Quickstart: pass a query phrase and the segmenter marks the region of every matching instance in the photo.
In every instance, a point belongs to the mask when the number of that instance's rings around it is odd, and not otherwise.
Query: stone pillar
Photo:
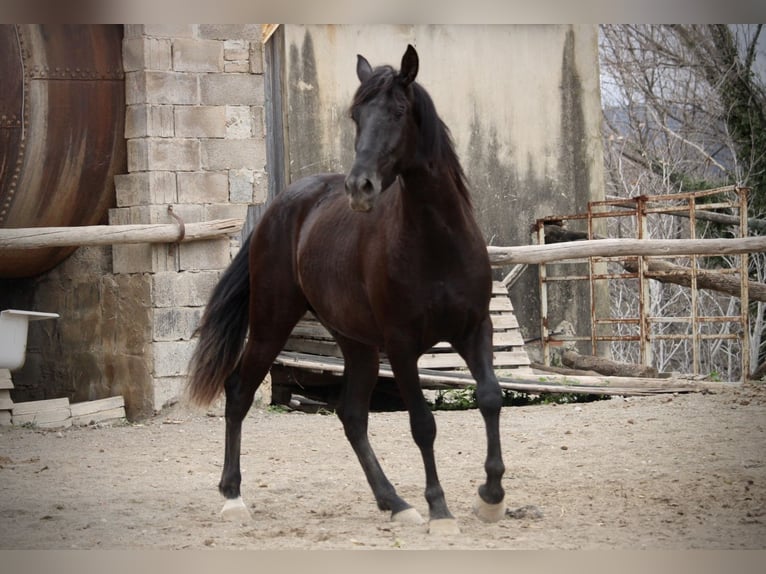
[[[267,191],[263,72],[260,25],[144,25],[125,25],[123,57],[126,80],[126,131],[129,173],[116,177],[116,208],[110,211],[110,224],[171,223],[168,206],[187,223],[233,217],[245,219],[249,203],[264,203]],[[154,410],[158,410],[179,396],[194,343],[191,339],[208,296],[219,276],[239,248],[239,237],[181,244],[146,244],[114,246],[113,271],[116,276],[147,275],[151,285],[151,336],[145,357],[154,386]]]

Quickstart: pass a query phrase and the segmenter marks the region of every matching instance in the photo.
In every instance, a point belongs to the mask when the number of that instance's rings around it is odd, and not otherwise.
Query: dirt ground
[[[522,518],[509,515],[498,524],[482,524],[471,515],[471,506],[482,475],[484,436],[479,411],[437,412],[437,460],[448,501],[461,526],[461,535],[434,537],[424,527],[394,524],[378,509],[336,416],[254,409],[245,422],[243,441],[243,495],[254,519],[242,525],[223,521],[218,514],[223,501],[216,489],[222,464],[224,421],[218,416],[175,408],[143,423],[49,431],[2,427],[0,438],[0,549],[182,549],[186,548],[323,549],[758,549],[766,548],[766,385],[760,384],[714,394],[663,395],[579,404],[505,407],[502,418],[508,508],[535,507]],[[372,443],[394,485],[424,516],[423,471],[417,450],[410,437],[406,413],[373,413],[370,425]]]

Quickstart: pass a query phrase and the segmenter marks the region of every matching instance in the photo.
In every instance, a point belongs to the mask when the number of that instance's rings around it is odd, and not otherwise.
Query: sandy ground
[[[2,427],[0,440],[0,549],[170,549],[197,548],[294,549],[487,549],[766,549],[766,388],[763,384],[715,394],[664,395],[644,398],[619,398],[583,404],[506,407],[502,418],[508,507],[514,509],[531,505],[537,511],[520,518],[509,515],[498,524],[482,524],[471,515],[471,505],[482,476],[484,445],[483,425],[478,411],[438,412],[437,460],[448,501],[463,530],[460,535],[435,537],[425,527],[394,524],[378,509],[336,416],[254,409],[246,420],[243,441],[243,494],[254,518],[246,524],[227,523],[218,516],[222,501],[216,489],[223,458],[223,420],[217,416],[175,408],[143,423],[51,431]],[[422,464],[410,437],[406,413],[373,413],[370,425],[373,445],[398,491],[425,516]]]

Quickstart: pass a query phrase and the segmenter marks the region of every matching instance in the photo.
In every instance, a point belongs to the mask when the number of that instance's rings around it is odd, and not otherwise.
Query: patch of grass
[[[557,404],[586,403],[606,399],[606,396],[590,394],[568,393],[545,393],[533,394],[503,389],[503,406],[524,406],[544,404]],[[438,391],[434,400],[430,403],[432,410],[465,410],[478,408],[475,387],[466,387],[468,388],[443,390]]]

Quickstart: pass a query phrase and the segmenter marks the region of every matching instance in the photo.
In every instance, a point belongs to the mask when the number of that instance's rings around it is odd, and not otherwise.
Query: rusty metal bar
[[[749,331],[749,258],[747,252],[740,254],[740,276],[741,280],[740,297],[740,308],[742,320],[741,338],[742,356],[742,378],[743,382],[750,373],[750,354]],[[740,230],[740,236],[746,237],[748,234],[748,223],[747,202],[748,188],[737,188],[737,192],[739,200]]]

